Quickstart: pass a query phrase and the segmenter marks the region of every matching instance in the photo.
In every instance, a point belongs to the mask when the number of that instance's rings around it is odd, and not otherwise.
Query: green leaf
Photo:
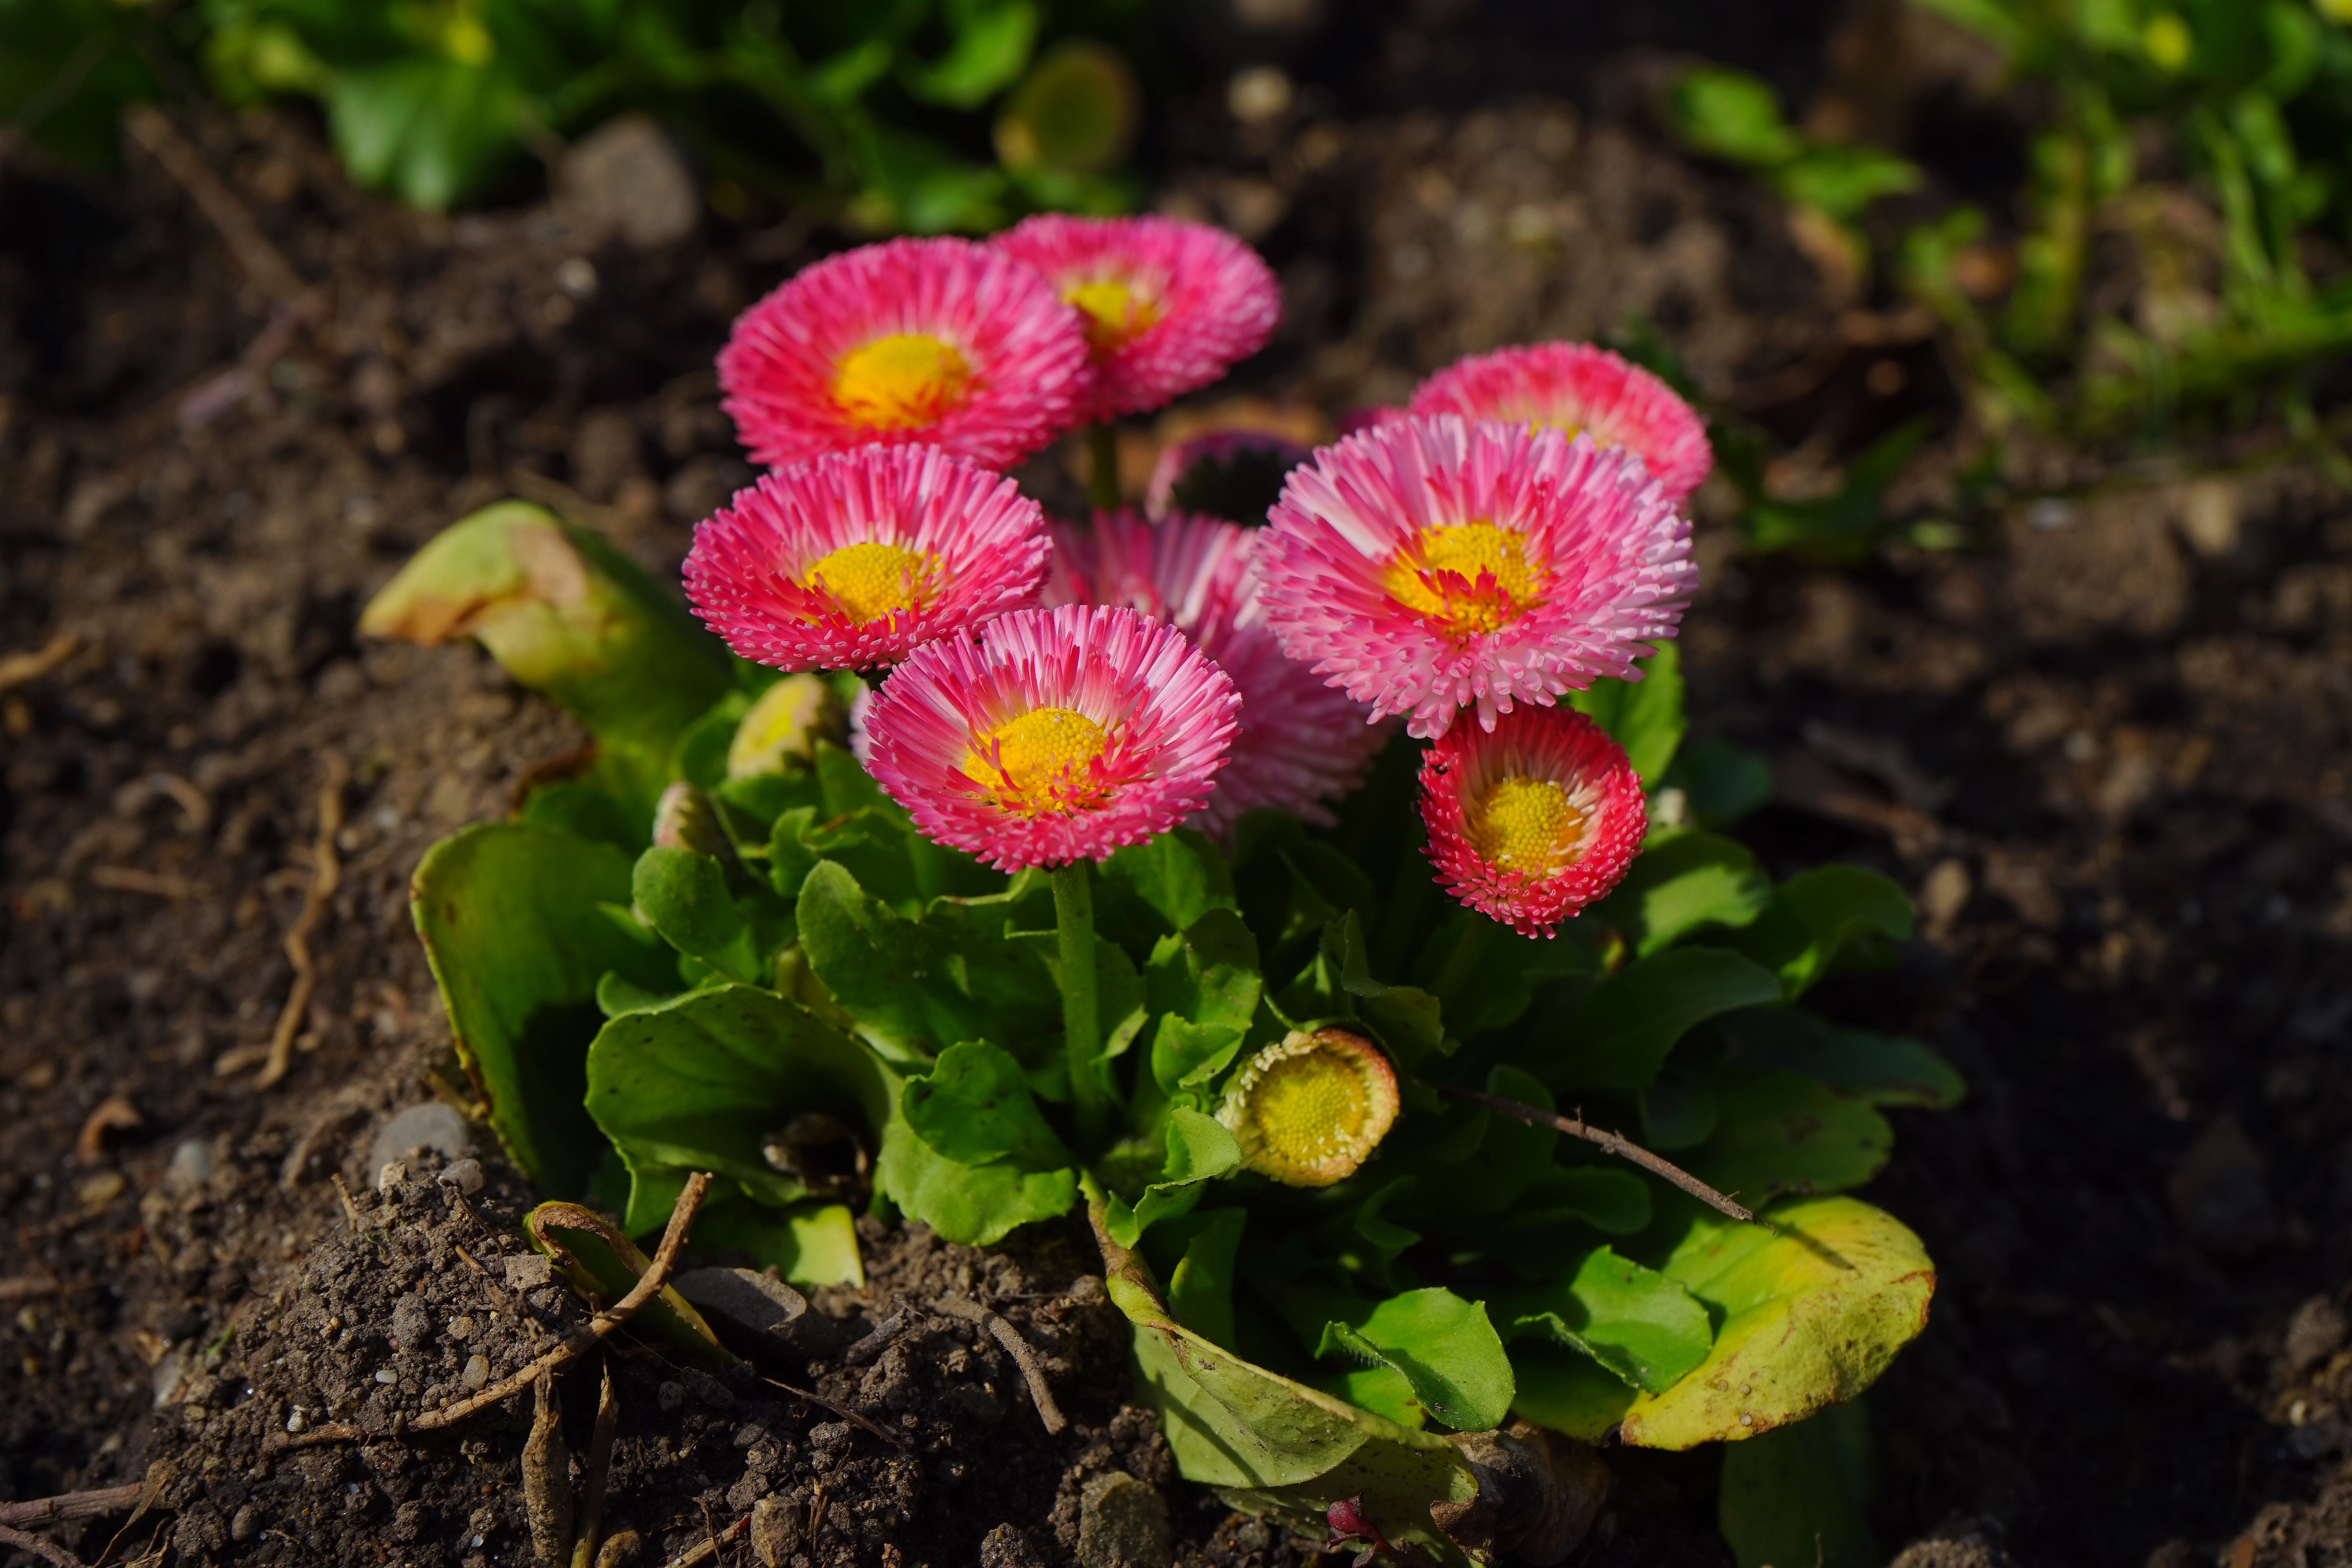
[[[1224,1207],[1178,1216],[1160,1227],[1181,1250],[1169,1277],[1168,1305],[1181,1324],[1217,1345],[1231,1347],[1235,1338],[1234,1295],[1236,1259],[1247,1216],[1246,1209]]]
[[[909,1130],[903,1138],[886,1139],[877,1171],[877,1185],[911,1217],[928,1224],[944,1239],[968,1246],[991,1246],[1022,1225],[1066,1215],[1077,1200],[1078,1178],[1076,1169],[1024,1170],[1008,1160],[971,1166],[941,1155]]]
[[[1702,740],[1685,746],[1661,781],[1662,785],[1684,790],[1692,817],[1704,827],[1719,830],[1736,823],[1770,801],[1773,784],[1770,765],[1763,757],[1736,743],[1721,740]]]
[[[969,0],[950,9],[957,16],[956,35],[950,51],[940,59],[909,74],[908,89],[923,100],[961,110],[973,110],[1014,82],[1027,66],[1041,18],[1037,5],[1028,0]]]
[[[959,1043],[941,1052],[929,1075],[908,1080],[902,1094],[902,1110],[909,1125],[937,1152],[961,1164],[979,1165],[1003,1159],[1026,1171],[1051,1171],[1074,1163],[1068,1150],[1047,1124],[1033,1100],[1019,1061],[996,1046],[978,1041]]]
[[[1237,910],[1232,874],[1215,846],[1197,831],[1178,826],[1142,844],[1118,849],[1097,868],[1096,892],[1097,929],[1137,952],[1149,952],[1160,937],[1186,931],[1212,909]]]
[[[1522,1217],[1530,1221],[1571,1217],[1610,1235],[1631,1235],[1644,1229],[1651,1221],[1653,1207],[1648,1185],[1634,1173],[1613,1165],[1566,1165],[1548,1168],[1529,1187]]]
[[[581,720],[605,746],[627,748],[644,759],[649,776],[644,805],[670,780],[667,763],[676,739],[729,690],[732,679],[723,649],[669,594],[601,538],[536,506],[508,501],[478,511],[446,528],[421,550],[371,602],[359,623],[362,635],[397,637],[429,646],[468,636],[478,640],[519,683],[548,695]]]
[[[1163,1181],[1150,1184],[1131,1210],[1115,1194],[1108,1200],[1107,1225],[1121,1245],[1130,1247],[1153,1225],[1187,1214],[1199,1197],[1202,1184],[1236,1170],[1242,1163],[1241,1149],[1232,1133],[1213,1118],[1183,1106],[1171,1110],[1164,1134],[1167,1152]]]
[[[1959,1105],[1966,1094],[1965,1080],[1948,1062],[1917,1040],[1829,1026],[1814,1015],[1795,1008],[1759,1008],[1729,1017],[1722,1026],[1736,1064],[1758,1071],[1790,1070],[1812,1076],[1840,1092],[1874,1106],[1946,1110]]]
[[[1705,1359],[1714,1336],[1706,1310],[1679,1285],[1603,1246],[1585,1256],[1574,1273],[1540,1289],[1517,1294],[1497,1306],[1514,1338],[1540,1334],[1590,1355],[1629,1385],[1655,1394],[1671,1387]]]
[[[1704,1212],[1659,1270],[1721,1316],[1714,1345],[1702,1365],[1664,1394],[1640,1395],[1625,1413],[1621,1436],[1628,1445],[1683,1450],[1702,1442],[1752,1436],[1862,1393],[1924,1326],[1936,1273],[1917,1237],[1890,1215],[1843,1196],[1802,1200],[1776,1208],[1770,1217],[1779,1234]]]
[[[1861,1185],[1879,1173],[1891,1155],[1892,1131],[1883,1116],[1865,1103],[1838,1094],[1817,1079],[1796,1072],[1728,1073],[1717,1086],[1721,1115],[1714,1137],[1683,1162],[1691,1173],[1754,1207],[1781,1193],[1829,1193]]]
[[[1517,1416],[1581,1441],[1599,1443],[1621,1421],[1638,1392],[1587,1354],[1536,1341],[1521,1341],[1512,1351],[1517,1389],[1513,1408]]]
[[[1206,910],[1178,934],[1161,937],[1155,944],[1144,975],[1148,1005],[1155,1012],[1170,1014],[1197,1025],[1245,1030],[1255,1013],[1263,987],[1255,939],[1236,910],[1227,906]]]
[[[1604,677],[1585,690],[1569,693],[1569,703],[1595,721],[1622,745],[1645,785],[1654,785],[1669,768],[1686,728],[1684,708],[1685,686],[1675,643],[1661,642],[1655,653],[1635,662],[1643,679],[1633,681]]]
[[[750,1255],[754,1268],[774,1268],[785,1280],[806,1290],[841,1284],[862,1289],[866,1282],[852,1212],[845,1204],[811,1200],[778,1211],[750,1200],[709,1204],[697,1219],[694,1240],[705,1253],[738,1247]]]
[[[1444,1289],[1434,1287],[1403,1292],[1381,1301],[1358,1321],[1332,1321],[1324,1329],[1318,1357],[1339,1352],[1383,1364],[1406,1378],[1417,1402],[1435,1418],[1458,1430],[1486,1430],[1499,1426],[1508,1414],[1514,1387],[1509,1360],[1482,1303],[1469,1302]]]
[[[957,1042],[996,1035],[995,1019],[957,983],[970,976],[969,965],[960,965],[946,931],[907,919],[869,895],[845,868],[828,859],[808,872],[795,906],[801,943],[817,977],[838,1004],[856,1018],[859,1034],[898,1060],[911,1063]]]
[[[1919,167],[1906,160],[1873,148],[1848,144],[1816,144],[1780,169],[1775,182],[1785,199],[1793,205],[1815,207],[1832,217],[1843,220],[1858,219],[1871,204],[1883,196],[1915,191],[1925,179]]]
[[[659,1224],[668,1205],[656,1184],[698,1168],[730,1178],[761,1201],[780,1206],[809,1196],[803,1184],[770,1164],[762,1149],[795,1116],[811,1111],[829,1115],[861,1131],[869,1152],[881,1145],[896,1119],[900,1078],[869,1050],[793,1003],[761,987],[724,984],[611,1018],[598,1033],[587,1057],[586,1106],[600,1129],[617,1146],[634,1181],[626,1227],[638,1234]]]
[[[1459,1042],[1512,1025],[1526,1014],[1538,990],[1555,981],[1589,973],[1593,965],[1591,951],[1581,941],[1526,938],[1471,910],[1456,908],[1423,943],[1413,970],[1432,992],[1447,1030]]]
[[[1866,952],[1873,942],[1898,942],[1911,937],[1915,920],[1910,901],[1898,884],[1860,867],[1830,864],[1801,873],[1778,887],[1769,909],[1729,944],[1778,974],[1788,999],[1793,1000],[1830,971],[1851,948]]]
[[[635,904],[648,925],[680,952],[700,959],[733,979],[753,985],[772,978],[772,963],[759,940],[729,895],[725,873],[715,858],[686,849],[656,846],[646,850],[634,868],[632,889]]]
[[[1598,911],[1622,934],[1638,956],[1657,952],[1690,932],[1706,926],[1738,928],[1751,924],[1770,903],[1772,885],[1745,846],[1711,833],[1686,831],[1669,834],[1646,847]]]
[[[1802,151],[1802,140],[1786,122],[1776,93],[1769,84],[1751,74],[1725,67],[1696,66],[1685,69],[1670,87],[1666,102],[1673,131],[1691,149],[1754,169],[1772,169]]]
[[[602,1142],[582,1103],[589,1044],[599,1027],[597,984],[610,971],[646,989],[669,989],[676,984],[672,958],[650,935],[610,918],[597,905],[627,902],[630,885],[630,857],[613,847],[536,825],[501,823],[471,826],[429,848],[412,879],[412,913],[450,1020],[461,1062],[479,1084],[489,1107],[488,1120],[517,1165],[543,1191],[577,1192],[597,1163]]]
[[[1865,1516],[1874,1471],[1869,1422],[1864,1405],[1855,1403],[1830,1406],[1811,1417],[1726,1447],[1719,1502],[1719,1528],[1739,1568],[1779,1568],[1787,1564],[1818,1564],[1820,1568],[1877,1568],[1882,1562]]]
[[[546,1254],[574,1289],[607,1305],[625,1295],[651,1266],[650,1261],[631,1241],[593,1211],[565,1202],[548,1202],[529,1212],[524,1225],[535,1246]],[[702,1366],[718,1368],[734,1364],[739,1359],[721,1347],[708,1324],[673,1287],[666,1286],[637,1310],[631,1327],[661,1342],[668,1349]]]
[[[1531,1124],[1511,1117],[1474,1110],[1465,1119],[1471,1131],[1484,1131],[1475,1145],[1475,1179],[1458,1184],[1447,1183],[1441,1201],[1452,1214],[1480,1216],[1514,1209],[1531,1185],[1550,1170],[1560,1134],[1551,1128]],[[1551,1092],[1531,1076],[1506,1064],[1490,1068],[1484,1086],[1486,1093],[1550,1111],[1557,1110]]]
[[[1637,960],[1599,984],[1568,1026],[1566,1037],[1520,1064],[1553,1089],[1600,1088],[1635,1093],[1653,1081],[1675,1044],[1696,1024],[1735,1009],[1780,1000],[1782,989],[1772,974],[1739,954],[1718,948],[1678,948]]]
[[[394,190],[412,205],[437,211],[478,190],[520,153],[520,118],[530,108],[527,95],[510,69],[496,60],[478,64],[432,56],[415,56],[382,65],[331,72],[324,85],[331,131],[346,165],[361,184]]]
[[[1094,1215],[1105,1258],[1108,1292],[1134,1326],[1139,1377],[1161,1415],[1162,1429],[1181,1474],[1194,1482],[1218,1488],[1231,1505],[1305,1521],[1339,1501],[1360,1494],[1367,1516],[1390,1540],[1421,1547],[1448,1564],[1463,1563],[1459,1549],[1434,1529],[1428,1510],[1433,1501],[1467,1502],[1477,1495],[1476,1479],[1454,1446],[1439,1436],[1416,1432],[1249,1363],[1171,1318],[1139,1258],[1104,1233],[1099,1208]]]

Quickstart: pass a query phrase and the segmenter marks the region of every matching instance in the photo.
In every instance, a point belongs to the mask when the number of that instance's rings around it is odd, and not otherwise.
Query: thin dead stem
[[[937,1310],[979,1325],[993,1337],[1018,1366],[1047,1434],[1057,1435],[1068,1425],[1048,1388],[1041,1361],[1034,1351],[1006,1320],[973,1301],[951,1295],[934,1303]]]
[[[1443,1084],[1430,1085],[1443,1096],[1493,1112],[1580,1138],[1652,1173],[1735,1220],[1759,1225],[1778,1235],[1778,1229],[1744,1206],[1667,1161],[1612,1131],[1592,1128],[1580,1119],[1562,1116],[1522,1102]]]
[[[542,1372],[558,1370],[609,1336],[665,1287],[713,1177],[709,1173],[693,1173],[679,1194],[662,1241],[650,1265],[626,1294],[552,1350],[509,1376],[467,1398],[410,1419],[396,1419],[388,1436],[396,1436],[446,1428],[478,1411],[532,1386]],[[362,1440],[369,1435],[353,1423],[340,1423],[272,1439],[268,1447],[276,1452],[332,1442]]]
[[[316,980],[316,968],[308,942],[340,884],[341,869],[335,841],[342,825],[342,794],[349,778],[349,765],[339,752],[329,752],[325,757],[326,779],[320,797],[318,831],[314,840],[312,877],[303,907],[284,938],[284,950],[295,972],[294,983],[276,1024],[266,1065],[255,1081],[257,1089],[268,1089],[282,1079],[288,1070],[294,1041],[306,1021]]]

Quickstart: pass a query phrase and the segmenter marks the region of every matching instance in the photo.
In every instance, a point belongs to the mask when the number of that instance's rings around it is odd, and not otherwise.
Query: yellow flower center
[[[1000,807],[1019,815],[1066,814],[1102,806],[1109,794],[1094,769],[1108,741],[1105,729],[1073,709],[1048,706],[1036,709],[999,725],[981,736],[960,765],[962,773],[987,787]]]
[[[1486,521],[1423,528],[1391,557],[1381,573],[1381,587],[1394,602],[1434,622],[1458,639],[1500,629],[1539,601],[1543,584],[1538,569],[1528,561],[1524,536]]]
[[[864,625],[926,603],[932,595],[939,562],[935,555],[875,541],[848,545],[828,552],[809,568],[802,585],[829,595],[850,619]]]
[[[1115,279],[1096,279],[1069,286],[1063,293],[1064,301],[1078,308],[1087,318],[1085,325],[1090,347],[1098,354],[1118,349],[1150,329],[1160,318],[1160,306],[1157,300],[1140,295],[1128,283]]]
[[[1354,1173],[1392,1124],[1400,1103],[1394,1073],[1384,1057],[1367,1042],[1344,1031],[1329,1029],[1308,1034],[1296,1032],[1261,1052],[1242,1069],[1218,1116],[1235,1135],[1249,1168],[1289,1184],[1309,1186],[1329,1185]]]
[[[891,335],[866,343],[845,355],[837,367],[833,390],[835,403],[852,422],[877,430],[898,430],[932,423],[952,409],[965,396],[972,379],[969,365],[955,347],[939,339],[919,333]]]
[[[1544,875],[1562,863],[1572,863],[1580,852],[1587,815],[1578,809],[1559,783],[1513,774],[1488,786],[1468,813],[1469,839],[1481,858],[1495,866],[1532,875]]]

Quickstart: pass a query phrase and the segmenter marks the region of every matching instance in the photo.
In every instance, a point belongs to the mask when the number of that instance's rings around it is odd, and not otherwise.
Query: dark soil
[[[424,1179],[375,1197],[374,1132],[402,1105],[463,1095],[405,903],[406,873],[436,837],[504,809],[522,775],[580,737],[476,652],[358,645],[356,610],[415,547],[466,510],[516,492],[561,504],[667,572],[696,520],[745,475],[708,369],[730,315],[813,253],[804,226],[724,226],[638,251],[550,206],[437,220],[352,193],[305,126],[260,116],[179,123],[314,294],[273,302],[178,184],[142,154],[101,182],[0,153],[0,658],[54,647],[56,661],[0,689],[0,1201],[12,1247],[0,1264],[0,1498],[26,1499],[169,1473],[163,1503],[128,1536],[194,1562],[523,1563],[520,1470],[527,1397],[440,1436],[261,1454],[295,1411],[423,1409],[479,1353],[498,1376],[580,1310],[555,1287],[508,1289],[520,1188],[497,1163],[469,1219]],[[1916,892],[1924,928],[1897,972],[1824,991],[1832,1012],[1930,1037],[1970,1079],[1966,1107],[1903,1120],[1895,1165],[1870,1194],[1922,1231],[1942,1271],[1932,1326],[1874,1392],[1881,1539],[1927,1563],[2264,1564],[2352,1559],[2352,509],[2315,475],[2284,465],[2188,484],[2154,467],[2015,453],[2026,482],[2107,485],[2085,504],[2019,506],[1968,553],[1889,549],[1858,570],[1742,556],[1722,528],[1702,530],[1708,586],[1686,625],[1696,727],[1771,753],[1780,797],[1741,831],[1782,870],[1832,858],[1876,864]],[[1637,110],[1642,57],[1561,71],[1584,103],[1472,90],[1485,57],[1499,87],[1532,91],[1550,32],[1477,34],[1428,7],[1302,77],[1288,116],[1236,126],[1217,83],[1166,117],[1162,205],[1221,220],[1263,246],[1283,274],[1292,317],[1244,389],[1336,410],[1388,400],[1460,352],[1649,321],[1707,392],[1780,434],[1801,484],[1914,409],[1952,414],[1933,347],[1816,268],[1754,185],[1668,151]],[[690,1375],[622,1346],[613,1510],[664,1563],[775,1496],[801,1521],[810,1564],[1066,1564],[1087,1479],[1119,1468],[1166,1498],[1181,1562],[1297,1563],[1302,1549],[1180,1483],[1129,1393],[1116,1321],[1087,1284],[1085,1238],[1055,1231],[995,1256],[869,1230],[870,1289],[820,1303],[857,1332],[912,1308],[878,1358],[796,1368],[804,1387],[891,1430],[903,1450],[748,1374]],[[1613,1453],[1613,1502],[1584,1562],[1716,1563],[1710,1458]],[[285,1079],[256,1082],[293,970],[282,944],[312,885],[329,757],[343,761],[338,887],[315,931],[319,982]],[[929,1308],[950,1293],[987,1301],[1043,1352],[1072,1429],[1050,1440],[995,1342]],[[575,1372],[562,1388],[571,1451],[584,1452],[596,1380]],[[1779,33],[1756,63],[1799,89],[1813,73]],[[1924,495],[1969,453],[1940,448],[1908,481]],[[92,1561],[120,1521],[54,1533]]]

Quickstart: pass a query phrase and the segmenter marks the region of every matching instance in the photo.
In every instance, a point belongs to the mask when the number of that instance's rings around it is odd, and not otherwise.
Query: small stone
[[[765,1479],[760,1476],[748,1474],[727,1491],[727,1500],[731,1510],[738,1512],[750,1509],[768,1492],[769,1487]]]
[[[457,1160],[443,1169],[436,1179],[441,1184],[456,1187],[460,1193],[469,1195],[480,1192],[485,1184],[485,1173],[478,1160],[468,1157]]]
[[[504,1260],[505,1283],[510,1290],[526,1291],[547,1286],[551,1282],[552,1275],[550,1260],[542,1255],[536,1253],[520,1253],[507,1257]]]
[[[230,1532],[233,1539],[240,1542],[252,1541],[259,1532],[261,1528],[259,1512],[254,1505],[247,1503],[238,1508],[231,1521]]]
[[[2234,1116],[2220,1116],[2195,1142],[2168,1182],[2168,1193],[2177,1219],[2191,1243],[2208,1253],[2244,1257],[2275,1244],[2281,1229],[2264,1179],[2263,1157]]]
[[[387,1163],[424,1152],[437,1153],[445,1162],[457,1160],[473,1153],[473,1142],[466,1121],[456,1110],[438,1101],[427,1101],[405,1108],[386,1121],[373,1135],[368,1169],[380,1174]]]
[[[397,1375],[392,1369],[384,1368],[375,1372],[373,1378],[377,1384],[389,1386],[397,1384]]]
[[[184,1200],[202,1193],[210,1180],[214,1169],[208,1142],[200,1138],[188,1138],[176,1146],[173,1157],[161,1180],[163,1190],[173,1198]]]
[[[741,1351],[803,1357],[824,1355],[834,1347],[833,1321],[811,1310],[805,1298],[793,1287],[761,1273],[744,1268],[706,1268],[682,1271],[672,1281],[681,1295],[710,1321],[714,1330]]]
[[[487,1385],[489,1379],[489,1363],[482,1354],[476,1354],[469,1357],[465,1365],[462,1375],[463,1381],[468,1388],[478,1390]]]
[[[462,1342],[472,1338],[477,1329],[476,1321],[469,1316],[461,1316],[450,1321],[445,1328],[448,1336]]]
[[[1076,1556],[1086,1568],[1170,1568],[1174,1556],[1167,1503],[1155,1489],[1124,1471],[1111,1471],[1088,1479],[1082,1491]]]
[[[298,1407],[289,1414],[285,1424],[285,1430],[289,1433],[299,1433],[304,1430],[307,1425],[302,1411]]]
[[[377,1190],[380,1195],[397,1203],[399,1191],[407,1180],[408,1167],[404,1161],[394,1160],[383,1164],[379,1169],[377,1180]]]
[[[828,1422],[809,1428],[808,1439],[812,1447],[821,1450],[828,1450],[848,1440],[853,1428],[845,1422]]]
[[[673,1413],[683,1406],[687,1398],[687,1391],[683,1384],[674,1381],[665,1381],[657,1387],[657,1405],[664,1413]]]
[[[752,1505],[749,1532],[754,1555],[764,1568],[787,1568],[802,1547],[802,1510],[792,1507],[785,1499],[772,1496],[760,1499]]]
[[[404,1295],[395,1301],[391,1316],[392,1337],[397,1347],[404,1351],[422,1343],[431,1332],[429,1314],[419,1298],[413,1293]]]
[[[2326,1295],[2311,1297],[2297,1310],[2285,1332],[2284,1354],[2292,1371],[2298,1373],[2333,1354],[2343,1343],[2348,1331],[2345,1318]]]
[[[691,233],[699,219],[702,200],[690,167],[658,125],[642,114],[618,117],[574,145],[564,156],[557,174],[558,205],[567,217],[595,236],[616,235],[640,249],[671,244]]]

